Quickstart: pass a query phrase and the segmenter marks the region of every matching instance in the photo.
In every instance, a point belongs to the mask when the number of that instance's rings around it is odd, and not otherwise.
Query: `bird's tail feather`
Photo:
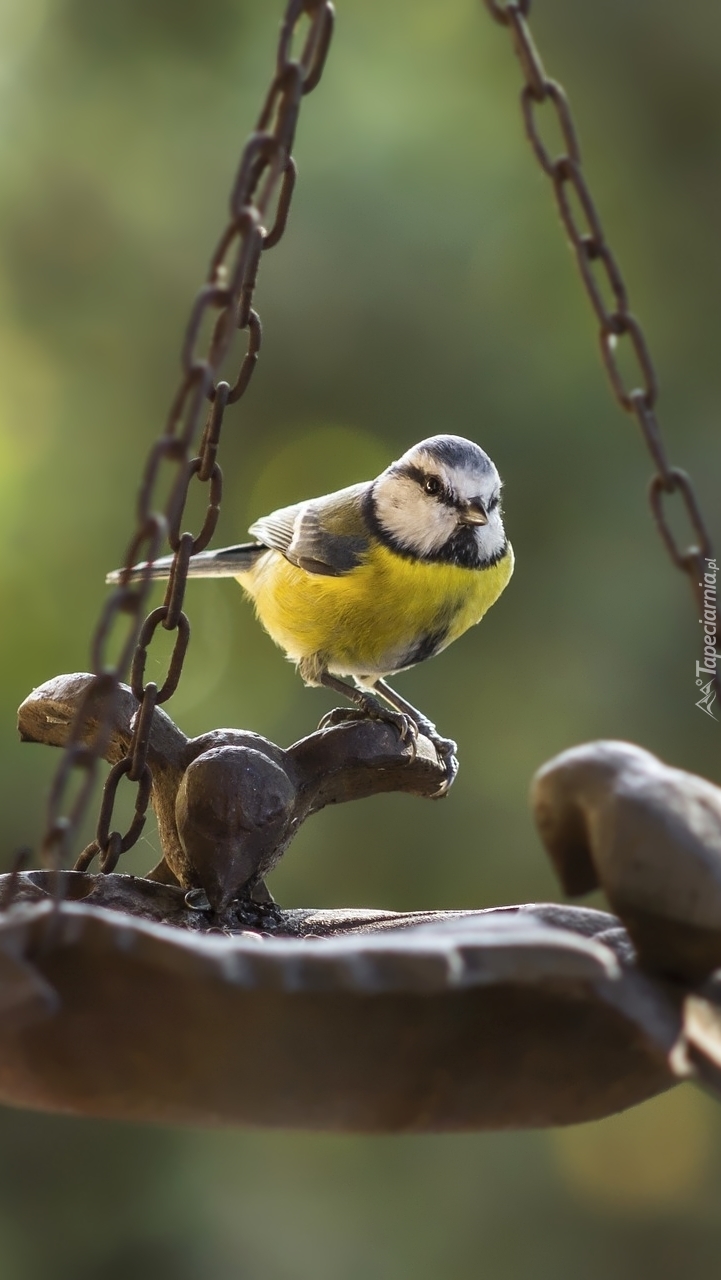
[[[247,543],[212,551],[203,551],[189,560],[188,577],[234,577],[249,571],[260,556],[269,549],[257,543]],[[173,556],[165,556],[155,560],[149,567],[147,562],[134,566],[129,581],[136,581],[146,575],[152,579],[168,579],[173,560]],[[108,584],[119,583],[122,571],[114,570],[105,577]]]

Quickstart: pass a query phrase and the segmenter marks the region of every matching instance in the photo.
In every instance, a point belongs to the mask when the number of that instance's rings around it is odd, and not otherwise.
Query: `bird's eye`
[[[423,488],[426,493],[431,496],[436,496],[441,493],[443,486],[441,480],[436,476],[430,476],[424,481]]]
[[[487,504],[486,508],[489,512],[493,510],[498,506],[499,502],[499,495],[495,494],[490,500]]]

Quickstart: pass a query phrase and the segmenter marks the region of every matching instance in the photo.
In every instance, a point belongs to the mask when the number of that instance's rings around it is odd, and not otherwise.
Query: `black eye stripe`
[[[441,502],[447,505],[455,506],[456,500],[454,496],[446,487],[441,477],[432,472],[425,472],[421,467],[408,463],[397,469],[397,473],[404,475],[413,480],[424,490],[428,481],[436,481],[440,486],[439,491],[431,495]]]
[[[435,480],[442,486],[438,493],[428,494],[441,504],[460,511],[464,510],[466,504],[449,488],[437,473],[431,472],[426,472],[423,468],[412,463],[404,463],[400,466],[392,468],[396,474],[406,476],[416,482],[423,490],[428,480]],[[500,496],[497,492],[485,505],[488,512],[495,510],[499,506]]]
[[[429,473],[424,472],[421,468],[409,463],[397,468],[397,474],[406,476],[416,482],[422,488],[426,481],[430,478]]]

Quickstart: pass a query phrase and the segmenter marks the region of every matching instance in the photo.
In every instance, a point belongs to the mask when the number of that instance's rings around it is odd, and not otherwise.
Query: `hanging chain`
[[[521,105],[526,134],[539,164],[551,181],[559,213],[573,250],[583,284],[598,322],[602,358],[614,397],[623,410],[636,418],[655,468],[648,491],[652,515],[673,564],[688,576],[697,606],[712,635],[721,636],[721,620],[714,604],[715,632],[704,595],[705,563],[713,558],[712,542],[688,473],[670,465],[656,415],[658,383],[643,328],[629,309],[628,293],[622,273],[606,239],[600,217],[583,172],[579,141],[568,100],[562,86],[548,77],[527,22],[531,0],[483,0],[495,22],[508,28],[525,81],[521,94]],[[680,546],[667,519],[666,500],[675,493],[680,499],[696,542],[686,547]],[[565,150],[553,157],[540,136],[537,116],[541,107],[549,104],[555,114]],[[618,346],[624,339],[633,357],[640,385],[631,388],[622,375],[618,361]],[[721,676],[717,665],[710,682],[721,704]]]
[[[139,704],[128,754],[112,768],[106,780],[95,838],[77,859],[76,868],[85,869],[99,852],[102,872],[112,871],[121,855],[136,843],[144,825],[150,794],[151,775],[147,757],[154,708],[170,699],[178,686],[191,630],[183,606],[189,559],[208,545],[218,521],[222,494],[222,473],[216,460],[225,410],[243,396],[253,374],[261,344],[261,322],[252,305],[261,254],[278,243],[284,233],[297,172],[291,154],[301,101],[320,81],[333,30],[334,10],[329,0],[289,0],[281,25],[275,71],[255,128],[244,148],[230,198],[230,217],[212,256],[208,275],[193,304],[181,351],[181,379],[162,434],[150,449],[138,495],[135,531],[128,546],[118,584],[104,606],[91,645],[92,678],[74,718],[64,754],[51,787],[42,855],[47,866],[65,866],[74,836],[87,809],[99,761],[109,741],[120,682],[130,668],[132,690]],[[149,568],[138,581],[130,581],[137,561],[153,562],[166,538],[174,555],[164,603],[142,618],[151,583]],[[148,650],[159,626],[176,635],[172,656],[163,685],[145,679]],[[208,486],[207,512],[198,535],[180,531],[192,481]],[[117,789],[123,777],[137,787],[134,817],[124,835],[113,827],[113,810]],[[246,349],[234,382],[217,379],[237,329],[247,333]],[[174,469],[174,478],[163,512],[155,508],[155,495],[164,463]],[[291,53],[304,17],[308,27],[297,58]],[[67,795],[78,772],[82,781],[72,805]],[[193,456],[202,415],[209,402],[197,456]],[[111,663],[108,655],[111,643],[120,644],[120,655]],[[212,320],[210,339],[201,345],[201,329]]]

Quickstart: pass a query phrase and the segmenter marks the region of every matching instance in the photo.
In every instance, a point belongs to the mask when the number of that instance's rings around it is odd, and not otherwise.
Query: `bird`
[[[260,623],[293,663],[307,686],[324,686],[350,699],[356,710],[337,709],[321,720],[320,728],[360,715],[391,722],[404,740],[414,741],[419,732],[430,738],[448,768],[448,782],[455,776],[455,741],[441,737],[433,723],[389,686],[386,679],[438,654],[483,617],[505,589],[513,572],[514,556],[502,519],[500,473],[486,452],[472,440],[442,433],[416,443],[374,479],[273,511],[250,525],[251,542],[198,553],[189,560],[188,577],[234,577],[253,602]],[[168,578],[173,557],[167,556],[133,568],[131,577]],[[108,583],[128,581],[127,571],[117,570],[107,576]]]

